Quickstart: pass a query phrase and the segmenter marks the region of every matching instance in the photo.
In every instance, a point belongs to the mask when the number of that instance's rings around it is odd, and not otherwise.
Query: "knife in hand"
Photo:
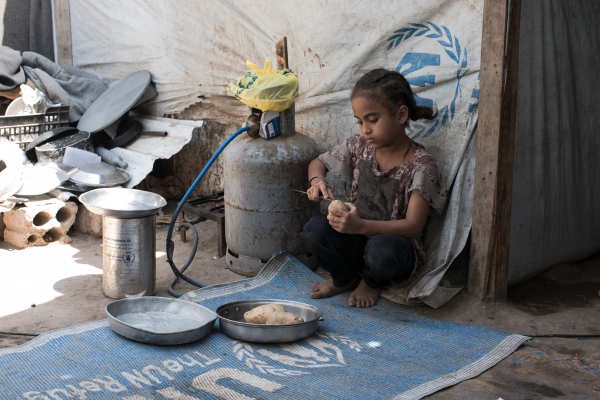
[[[307,192],[294,189],[289,189],[292,191],[304,194],[304,195],[308,196]],[[320,197],[319,195],[320,199],[325,200],[330,202],[334,200],[332,199],[328,199],[321,196]]]

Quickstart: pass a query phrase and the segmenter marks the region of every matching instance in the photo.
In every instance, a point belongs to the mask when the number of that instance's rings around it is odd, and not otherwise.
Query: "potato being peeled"
[[[289,312],[273,312],[268,315],[266,322],[267,325],[281,325],[301,323],[305,320],[301,317]]]
[[[267,319],[268,315],[274,312],[285,312],[285,308],[283,306],[276,304],[265,304],[254,308],[244,314],[244,320],[249,323],[261,324],[265,324]]]
[[[338,200],[333,200],[328,207],[328,210],[335,209],[337,209],[348,212],[349,210],[349,209],[342,201]]]

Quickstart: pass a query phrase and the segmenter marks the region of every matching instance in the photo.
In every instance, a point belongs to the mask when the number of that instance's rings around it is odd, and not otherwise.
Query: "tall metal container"
[[[304,224],[313,216],[319,213],[319,205],[308,200],[306,196],[291,191],[290,189],[305,189],[308,181],[307,173],[308,163],[320,154],[316,142],[307,136],[297,133],[293,134],[293,130],[278,137],[267,140],[260,138],[252,138],[244,134],[227,146],[223,154],[226,240],[228,248],[226,258],[228,268],[237,273],[247,276],[255,276],[276,251],[286,250],[312,269],[316,268],[316,262],[303,243],[300,236]]]
[[[115,299],[120,299],[130,295],[135,295],[145,291],[145,295],[154,295],[156,276],[156,216],[152,215],[139,218],[120,218],[103,216],[103,292],[105,296]]]

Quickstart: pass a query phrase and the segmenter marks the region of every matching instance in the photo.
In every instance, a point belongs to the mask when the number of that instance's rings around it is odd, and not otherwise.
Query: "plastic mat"
[[[308,294],[310,287],[321,278],[289,254],[282,252],[275,255],[256,278],[204,288],[189,293],[181,298],[199,303],[213,310],[225,303],[247,299],[283,299],[305,302],[320,308],[325,316],[316,334],[301,342],[277,345],[265,345],[235,341],[220,332],[217,324],[209,336],[192,344],[177,346],[154,346],[134,342],[116,335],[108,326],[107,321],[98,321],[46,333],[23,345],[0,350],[0,399],[120,399],[133,400],[156,399],[362,399],[416,399],[479,374],[509,355],[528,338],[499,331],[427,318],[383,298],[370,310],[347,307],[348,293],[314,301]]]

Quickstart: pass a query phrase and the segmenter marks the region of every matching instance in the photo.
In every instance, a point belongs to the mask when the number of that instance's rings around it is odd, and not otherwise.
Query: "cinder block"
[[[64,202],[56,200],[54,201],[41,204],[34,204],[16,208],[4,214],[4,223],[6,226],[4,233],[4,240],[9,243],[20,248],[39,246],[44,246],[49,243],[56,242],[66,243],[70,242],[70,238],[65,238],[68,231],[74,223],[76,218],[78,207],[74,202]]]
[[[60,241],[65,236],[65,232],[59,227],[51,228],[42,234],[35,232],[23,232],[13,231],[7,228],[4,233],[4,240],[13,245],[20,248],[25,248],[37,246],[44,246],[50,243]]]
[[[84,206],[82,206],[77,213],[75,223],[73,227],[76,231],[98,237],[102,238],[102,216],[91,212]]]
[[[75,202],[66,202],[63,207],[58,209],[55,215],[56,220],[60,223],[61,227],[66,235],[71,228],[75,223],[79,208]]]

